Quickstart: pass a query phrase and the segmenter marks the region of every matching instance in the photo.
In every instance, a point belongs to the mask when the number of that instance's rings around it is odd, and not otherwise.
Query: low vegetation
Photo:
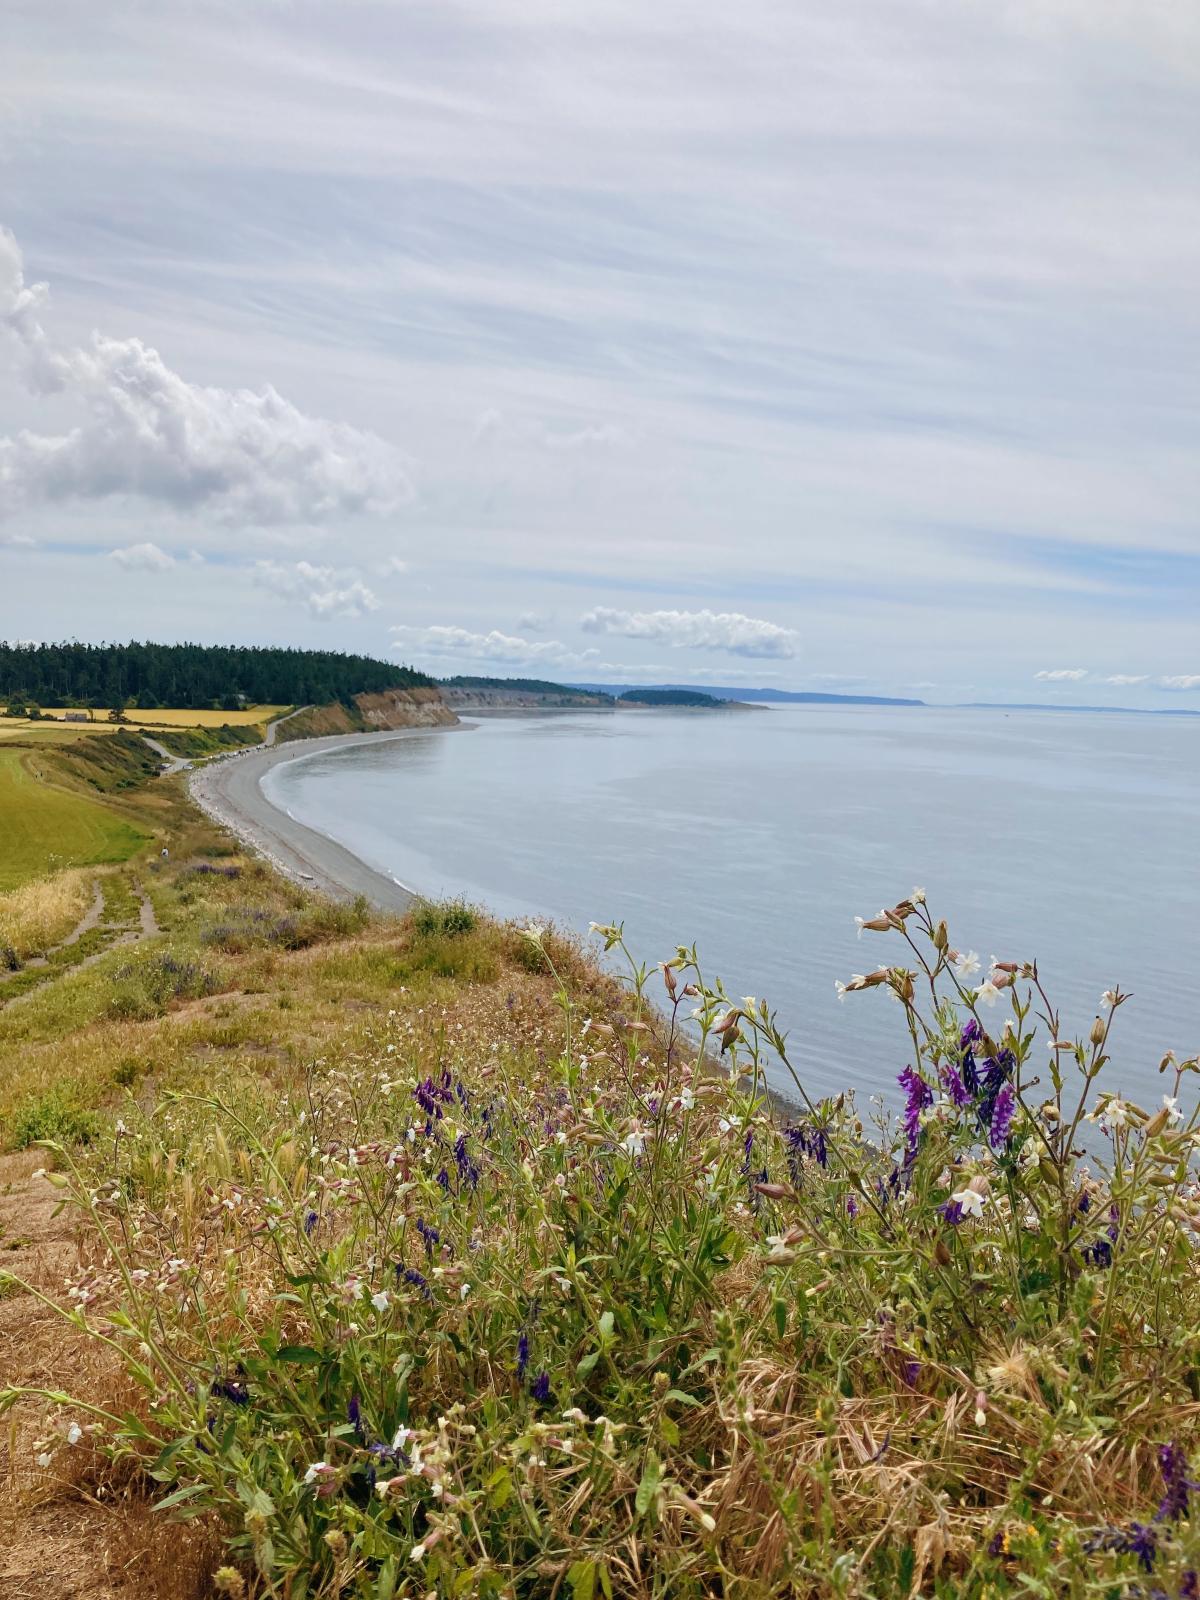
[[[60,785],[54,759],[65,759],[76,747],[54,752],[26,751],[7,746],[0,750],[0,839],[4,841],[0,857],[0,892],[10,890],[61,867],[123,862],[145,845],[148,834],[127,818],[85,795]],[[105,749],[108,741],[89,741]]]
[[[32,957],[42,956],[67,937],[82,919],[93,897],[94,874],[82,869],[74,869],[30,881],[0,896],[0,964],[16,965]]]
[[[189,858],[157,866],[151,891],[168,934],[131,958],[117,950],[56,997],[0,1012],[0,1039],[20,1090],[19,1137],[43,1140],[52,1177],[96,1241],[63,1297],[10,1281],[94,1341],[96,1369],[85,1393],[32,1377],[0,1391],[22,1458],[13,1479],[25,1496],[136,1485],[198,1531],[203,1563],[181,1564],[172,1593],[283,1596],[863,1596],[1195,1596],[1200,1580],[1192,1461],[1200,1458],[1195,1158],[1200,1122],[1186,1090],[1197,1063],[1164,1059],[1162,1102],[1144,1106],[1114,1092],[1112,1059],[1124,995],[1112,990],[1081,1037],[1066,1028],[1035,965],[1018,953],[984,972],[915,893],[863,927],[895,948],[843,993],[887,992],[907,1051],[898,1115],[857,1107],[852,1093],[815,1103],[793,1073],[790,1110],[766,1094],[765,1069],[791,1073],[792,1049],[764,1001],[728,998],[684,947],[650,974],[628,956],[619,927],[599,931],[629,973],[623,986],[560,934],[499,926],[461,905],[422,905],[406,922],[329,923],[316,943],[212,938],[212,929],[317,915],[312,903],[193,824]],[[123,984],[150,1003],[113,1015]]]

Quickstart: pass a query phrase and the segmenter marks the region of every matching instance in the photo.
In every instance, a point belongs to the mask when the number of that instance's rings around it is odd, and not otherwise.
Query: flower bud
[[[946,953],[948,949],[948,929],[944,919],[939,921],[934,931],[933,942],[936,949],[941,953]]]
[[[1149,1139],[1161,1133],[1166,1126],[1170,1116],[1170,1109],[1164,1106],[1151,1118],[1144,1128],[1144,1138]]]
[[[1103,1018],[1097,1015],[1091,1028],[1089,1037],[1092,1044],[1097,1046],[1103,1043],[1106,1033],[1106,1025]]]

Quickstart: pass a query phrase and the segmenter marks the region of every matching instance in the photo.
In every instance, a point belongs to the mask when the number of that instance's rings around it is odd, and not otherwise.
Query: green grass
[[[44,873],[65,867],[120,862],[135,854],[149,837],[106,806],[52,785],[42,777],[38,756],[0,749],[0,837],[5,841],[0,861],[0,890],[9,890]]]

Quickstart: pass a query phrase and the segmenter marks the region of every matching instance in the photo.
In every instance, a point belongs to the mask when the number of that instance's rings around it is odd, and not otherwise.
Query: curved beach
[[[190,791],[199,807],[287,877],[303,886],[345,901],[362,895],[379,910],[401,913],[409,909],[417,896],[385,873],[377,871],[329,837],[302,824],[267,800],[260,783],[272,767],[326,751],[456,729],[422,727],[371,733],[338,735],[290,744],[257,747],[195,769],[188,778]]]

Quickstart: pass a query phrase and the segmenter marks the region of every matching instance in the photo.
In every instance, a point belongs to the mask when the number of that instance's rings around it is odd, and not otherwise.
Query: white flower
[[[693,1090],[689,1087],[685,1087],[681,1091],[678,1097],[678,1101],[681,1108],[685,1111],[689,1112],[694,1109],[695,1103],[695,1095]]]
[[[76,1422],[72,1421],[67,1430],[66,1439],[68,1446],[76,1446],[83,1437],[83,1431],[80,1425]]]
[[[972,1188],[965,1188],[951,1195],[951,1201],[959,1207],[963,1217],[982,1218],[985,1197]]]
[[[541,925],[532,923],[520,931],[527,938],[532,942],[536,944],[541,944],[544,938],[545,932],[545,928]]]
[[[909,898],[914,905],[924,904],[926,900],[926,891],[924,887],[917,886],[911,890]]]
[[[424,1543],[418,1543],[413,1546],[410,1555],[410,1559],[415,1562],[423,1561],[426,1551],[426,1547]]]
[[[838,1000],[843,1002],[847,991],[847,985],[843,982],[839,980],[835,980],[835,987]]]
[[[955,970],[960,979],[967,979],[980,970],[981,964],[980,957],[976,951],[972,950],[965,952],[959,952],[954,961]]]
[[[1100,998],[1100,1005],[1104,1008],[1110,1008],[1114,1006],[1116,1002],[1116,997],[1113,991],[1106,989],[1102,994]]]
[[[865,924],[865,919],[860,916],[855,916],[854,921],[856,925],[857,933],[857,937],[861,939]]]
[[[635,1127],[626,1136],[621,1142],[621,1147],[634,1156],[638,1156],[643,1153],[646,1142],[646,1136],[640,1129]]]
[[[464,1282],[460,1287],[460,1300],[465,1301],[471,1290],[471,1284],[468,1282]]]
[[[1183,1112],[1179,1105],[1176,1097],[1164,1094],[1162,1098],[1163,1106],[1168,1111],[1168,1121],[1174,1125],[1183,1119]]]
[[[392,1450],[399,1450],[403,1448],[410,1436],[411,1430],[403,1425],[395,1433],[392,1443]]]
[[[389,1303],[389,1297],[386,1291],[381,1290],[371,1297],[371,1304],[377,1311],[382,1313],[388,1309]]]
[[[1001,993],[1000,989],[988,978],[976,991],[976,1003],[986,1005],[990,1007],[994,1005],[999,998]]]
[[[306,1471],[303,1480],[305,1484],[311,1484],[328,1472],[329,1468],[327,1461],[321,1460],[311,1464]]]
[[[1125,1127],[1128,1120],[1128,1111],[1124,1103],[1118,1098],[1114,1098],[1105,1105],[1103,1113],[1103,1120],[1115,1128]]]
[[[52,1456],[50,1452],[46,1451],[42,1451],[36,1457],[36,1465],[41,1468],[46,1468],[50,1466],[52,1461]]]

